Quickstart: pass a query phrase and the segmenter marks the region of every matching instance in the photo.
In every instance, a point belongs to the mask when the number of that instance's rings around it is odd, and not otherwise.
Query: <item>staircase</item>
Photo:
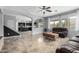
[[[4,26],[4,37],[7,37],[20,35],[20,34],[6,26]]]

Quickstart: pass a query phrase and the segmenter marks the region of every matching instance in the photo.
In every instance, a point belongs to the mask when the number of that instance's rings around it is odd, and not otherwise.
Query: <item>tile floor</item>
[[[43,34],[33,35],[30,33],[32,32],[23,32],[23,34],[22,32],[20,36],[13,37],[9,37],[4,39],[4,44],[3,48],[1,52],[6,53],[55,53],[56,49],[62,45],[63,44],[67,42],[68,40],[68,38],[57,38],[56,41],[52,41],[47,39],[43,39],[45,38],[41,35]]]

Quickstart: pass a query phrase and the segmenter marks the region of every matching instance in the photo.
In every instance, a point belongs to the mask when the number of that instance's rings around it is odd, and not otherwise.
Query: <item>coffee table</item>
[[[59,35],[55,33],[49,32],[44,32],[43,35],[44,37],[50,39],[50,40],[54,40],[55,41],[57,37],[58,39]]]

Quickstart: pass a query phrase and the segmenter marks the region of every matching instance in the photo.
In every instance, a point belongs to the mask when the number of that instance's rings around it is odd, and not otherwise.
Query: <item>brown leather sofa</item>
[[[54,28],[53,27],[52,32],[55,33],[59,34],[59,38],[60,37],[62,38],[67,37],[68,33],[68,29],[66,28]]]

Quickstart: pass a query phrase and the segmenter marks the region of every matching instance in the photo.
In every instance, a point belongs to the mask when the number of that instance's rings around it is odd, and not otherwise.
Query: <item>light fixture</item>
[[[46,14],[46,12],[52,12],[50,9],[52,8],[48,6],[43,6],[38,8],[41,10],[38,10],[43,12],[43,14]]]

